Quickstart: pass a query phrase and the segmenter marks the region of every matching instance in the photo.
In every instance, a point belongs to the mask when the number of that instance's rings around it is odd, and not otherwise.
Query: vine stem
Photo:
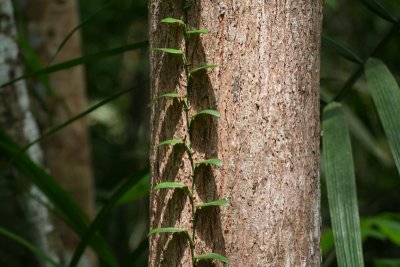
[[[191,189],[190,200],[192,208],[192,233],[190,246],[192,261],[192,266],[195,267],[196,266],[195,253],[195,217],[196,213],[195,200],[195,176],[196,166],[193,157],[192,143],[191,132],[190,107],[190,103],[187,97],[188,95],[190,84],[191,86],[190,80],[191,78],[189,68],[190,64],[188,60],[189,56],[188,51],[189,38],[186,33],[187,29],[188,17],[188,10],[190,6],[189,0],[186,0],[184,4],[184,14],[183,20],[185,24],[183,28],[184,42],[184,52],[182,57],[184,64],[184,70],[186,78],[186,83],[185,87],[186,91],[186,96],[183,101],[184,105],[185,115],[186,119],[188,156],[191,166],[191,183],[192,181]]]

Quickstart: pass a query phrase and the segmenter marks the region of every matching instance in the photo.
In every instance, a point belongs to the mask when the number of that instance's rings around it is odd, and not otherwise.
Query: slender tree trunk
[[[295,1],[210,1],[202,0],[194,1],[150,0],[150,47],[168,47],[186,50],[191,69],[204,64],[218,64],[219,68],[195,75],[187,95],[192,114],[206,108],[218,109],[221,114],[220,120],[205,116],[193,124],[191,140],[195,160],[217,157],[223,161],[223,168],[203,167],[196,175],[196,204],[226,197],[230,203],[229,207],[201,210],[195,220],[195,254],[214,252],[226,255],[232,266],[319,266],[321,257],[319,245],[320,231],[319,142],[320,133],[319,120],[319,75],[320,41],[323,2],[319,0]],[[178,138],[189,140],[184,111],[177,100],[161,99],[152,108],[151,168],[153,185],[162,181],[180,181],[190,186],[190,161],[185,149],[179,146],[155,147],[158,143],[167,139]],[[178,190],[158,190],[151,193],[151,228],[176,226],[192,231],[191,206],[188,197]],[[176,91],[185,95],[186,81],[182,62],[179,56],[153,51],[151,55],[151,92],[153,98],[167,92]],[[192,266],[189,244],[182,235],[158,234],[150,238],[150,266]],[[196,37],[190,37],[185,45],[182,29],[175,25],[160,23],[161,18],[172,17],[185,20],[184,4],[189,4],[187,19],[188,29],[208,28],[209,33]],[[213,266],[221,266],[216,261]]]
[[[22,179],[16,170],[1,170],[0,189],[0,211],[1,217],[0,226],[15,232],[30,241],[35,245],[57,261],[59,261],[59,245],[55,236],[54,227],[46,206],[42,204],[48,202],[47,198],[34,186]],[[29,95],[24,80],[4,88],[0,89],[0,127],[10,135],[22,146],[26,145],[38,138],[39,134],[37,125],[32,113]],[[20,56],[20,52],[16,40],[17,35],[12,4],[10,0],[0,1],[0,85],[22,75],[23,65]],[[0,266],[24,267],[37,266],[48,266],[44,263],[35,261],[30,252],[23,249],[13,241],[0,238]],[[28,154],[35,163],[42,164],[43,156],[41,148],[37,144],[30,147]],[[4,157],[0,161],[4,165]]]
[[[47,157],[47,164],[52,174],[61,184],[77,201],[90,217],[93,217],[95,211],[93,189],[93,176],[91,167],[90,146],[88,136],[87,122],[84,118],[72,124],[44,142],[44,147]],[[79,23],[77,2],[73,0],[64,1],[30,0],[26,9],[29,40],[46,65],[50,62],[63,41],[68,35]],[[48,106],[51,113],[52,123],[45,126],[49,128],[59,125],[71,117],[80,113],[87,107],[86,90],[83,67],[79,66],[58,72],[49,76],[50,83],[54,90],[54,96],[48,96]],[[52,63],[56,64],[82,56],[81,47],[81,39],[78,31],[73,34]],[[64,244],[64,250],[67,262],[80,242],[79,238],[65,225],[61,223],[58,227]],[[95,266],[95,257],[86,254],[81,261],[81,266]]]

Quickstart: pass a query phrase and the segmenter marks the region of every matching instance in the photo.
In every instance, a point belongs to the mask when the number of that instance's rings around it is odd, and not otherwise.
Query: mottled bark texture
[[[150,47],[188,48],[191,67],[196,67],[204,63],[218,64],[219,68],[198,74],[193,79],[193,85],[188,93],[193,112],[206,108],[215,108],[221,112],[221,118],[217,120],[205,116],[193,125],[193,147],[196,159],[219,157],[225,165],[221,168],[208,167],[201,170],[196,177],[196,203],[227,197],[230,207],[203,210],[196,219],[196,254],[212,251],[226,255],[231,261],[230,266],[319,266],[321,257],[319,245],[320,227],[319,150],[319,71],[322,0],[292,1],[241,1],[223,0],[219,1],[201,0],[189,2],[188,29],[208,28],[210,32],[199,37],[190,38],[188,47],[184,47],[182,31],[179,27],[159,23],[165,17],[183,18],[184,0],[150,0]],[[176,100],[162,99],[152,107],[151,167],[152,185],[162,181],[181,181],[189,184],[190,172],[188,158],[181,146],[156,148],[156,144],[166,139],[177,138],[188,139],[182,108]],[[163,190],[151,193],[151,228],[173,226],[191,229],[192,225],[188,198],[177,190]],[[170,54],[153,51],[151,55],[151,93],[153,98],[165,92],[177,91],[184,94],[185,78],[180,58]],[[150,266],[192,266],[188,242],[181,235],[154,235],[150,240]],[[221,263],[213,262],[206,266],[221,266]]]
[[[49,200],[34,186],[30,184],[14,169],[9,165],[9,160],[0,155],[0,194],[0,226],[12,231],[26,239],[42,250],[55,260],[59,261],[60,248],[53,224],[45,205]],[[20,146],[24,146],[38,138],[39,134],[37,124],[31,110],[30,98],[24,81],[20,81],[9,86],[0,89],[0,127],[16,140]],[[11,0],[2,0],[0,4],[0,85],[22,75],[23,64],[16,39],[17,35]],[[48,266],[43,262],[37,261],[30,251],[22,247],[14,241],[0,236],[0,266],[11,267],[25,267]],[[41,164],[43,160],[43,154],[41,148],[37,144],[30,147],[27,153],[34,162]]]
[[[87,120],[80,119],[44,142],[44,148],[48,167],[53,176],[57,179],[66,191],[70,193],[91,218],[94,214],[93,175],[91,168],[90,146],[88,137]],[[73,0],[62,1],[56,0],[30,0],[25,10],[27,20],[28,36],[31,44],[46,65],[51,61],[57,50],[65,38],[79,23],[77,2]],[[82,112],[87,107],[84,68],[80,66],[64,70],[48,76],[55,95],[46,97],[51,117],[51,122],[43,120],[44,128],[48,129],[64,122],[68,119]],[[81,47],[81,39],[78,30],[71,37],[51,64],[56,64],[82,56]],[[70,258],[80,241],[78,237],[63,223],[59,221],[58,229],[62,237],[66,259]],[[85,255],[81,261],[81,266],[95,266],[95,260],[93,256]],[[41,87],[40,82],[35,87]]]

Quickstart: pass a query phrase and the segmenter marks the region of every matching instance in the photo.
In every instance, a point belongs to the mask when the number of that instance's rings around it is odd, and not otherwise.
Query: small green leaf
[[[154,190],[165,189],[171,189],[175,188],[180,189],[187,188],[187,186],[185,184],[177,182],[161,182],[154,186]]]
[[[189,73],[192,74],[199,71],[204,70],[216,68],[218,67],[218,65],[212,64],[210,65],[206,65],[190,70]]]
[[[175,23],[182,25],[186,25],[185,24],[182,20],[174,18],[168,17],[163,19],[162,18],[161,22],[166,23],[174,24]]]
[[[180,139],[169,139],[171,140],[166,140],[158,144],[157,147],[159,147],[165,145],[171,145],[184,144],[184,141]]]
[[[206,165],[214,165],[220,167],[224,166],[223,165],[222,161],[220,159],[216,158],[213,158],[205,160],[195,162],[195,165],[198,166],[203,164]]]
[[[209,32],[208,29],[192,29],[194,30],[189,30],[185,32],[187,34],[185,35],[196,34],[207,34]]]
[[[183,55],[183,51],[177,49],[169,48],[152,48],[152,50],[165,52],[167,53],[174,54]]]
[[[166,93],[159,96],[158,98],[164,98],[162,97],[167,98],[180,98],[181,96],[176,92],[169,92],[171,93]]]
[[[196,207],[199,209],[207,207],[222,206],[228,206],[229,204],[229,203],[226,199],[222,199],[220,200],[212,201],[210,202],[201,204]]]
[[[198,116],[201,115],[209,115],[214,116],[218,118],[221,116],[219,112],[216,110],[208,109],[204,109],[206,110],[203,110],[199,112],[192,117],[192,120]]]
[[[322,45],[323,47],[332,49],[337,53],[350,61],[360,64],[363,62],[359,56],[354,52],[350,49],[337,41],[323,34],[322,39]]]
[[[203,260],[218,260],[223,262],[227,264],[229,264],[229,260],[224,256],[220,254],[216,253],[207,253],[193,257],[198,261]]]
[[[153,235],[159,233],[187,233],[187,230],[179,228],[172,227],[169,227],[165,228],[156,228],[149,231],[148,236]]]

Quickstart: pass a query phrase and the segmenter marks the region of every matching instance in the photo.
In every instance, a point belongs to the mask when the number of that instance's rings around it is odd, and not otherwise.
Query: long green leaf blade
[[[127,45],[112,49],[106,50],[90,55],[85,56],[75,59],[57,64],[48,67],[16,78],[6,83],[0,85],[0,88],[3,88],[16,82],[25,79],[55,72],[59,71],[79,65],[84,64],[107,57],[117,55],[129,51],[138,49],[143,48],[148,46],[148,41]]]
[[[369,59],[365,66],[365,72],[369,88],[371,92],[373,100],[377,109],[379,117],[383,126],[385,132],[399,173],[400,173],[400,121],[399,117],[400,111],[400,89],[394,77],[384,63],[377,59]]]
[[[9,238],[20,244],[36,255],[38,258],[46,262],[50,265],[54,267],[60,267],[60,265],[58,264],[50,257],[44,252],[23,238],[12,232],[7,230],[4,228],[0,227],[0,234]]]
[[[187,230],[179,228],[172,227],[168,227],[166,228],[156,228],[149,231],[148,236],[160,233],[187,233]]]
[[[228,206],[229,204],[229,202],[225,199],[220,199],[222,200],[218,200],[205,203],[197,205],[197,208],[200,209],[208,207],[223,206]]]
[[[152,50],[164,52],[168,53],[173,54],[183,55],[183,51],[177,49],[169,48],[152,48]]]
[[[183,189],[188,187],[185,184],[177,182],[161,182],[154,186],[154,190],[165,189]]]
[[[354,52],[350,49],[337,41],[323,34],[322,39],[322,46],[326,48],[334,50],[337,53],[350,61],[360,64],[364,63],[363,62],[359,56]]]
[[[220,254],[216,253],[204,253],[206,254],[199,255],[194,257],[195,259],[200,261],[201,260],[218,260],[224,262],[224,263],[229,264],[229,260],[224,256]]]
[[[174,18],[168,17],[169,18],[165,18],[160,21],[163,23],[178,24],[184,26],[185,24],[182,20]]]
[[[355,179],[351,146],[349,133],[343,111],[340,104],[333,102],[325,107],[323,113],[323,155],[328,198],[336,251],[338,262],[338,266],[342,267],[353,266],[364,267],[360,226]]]

